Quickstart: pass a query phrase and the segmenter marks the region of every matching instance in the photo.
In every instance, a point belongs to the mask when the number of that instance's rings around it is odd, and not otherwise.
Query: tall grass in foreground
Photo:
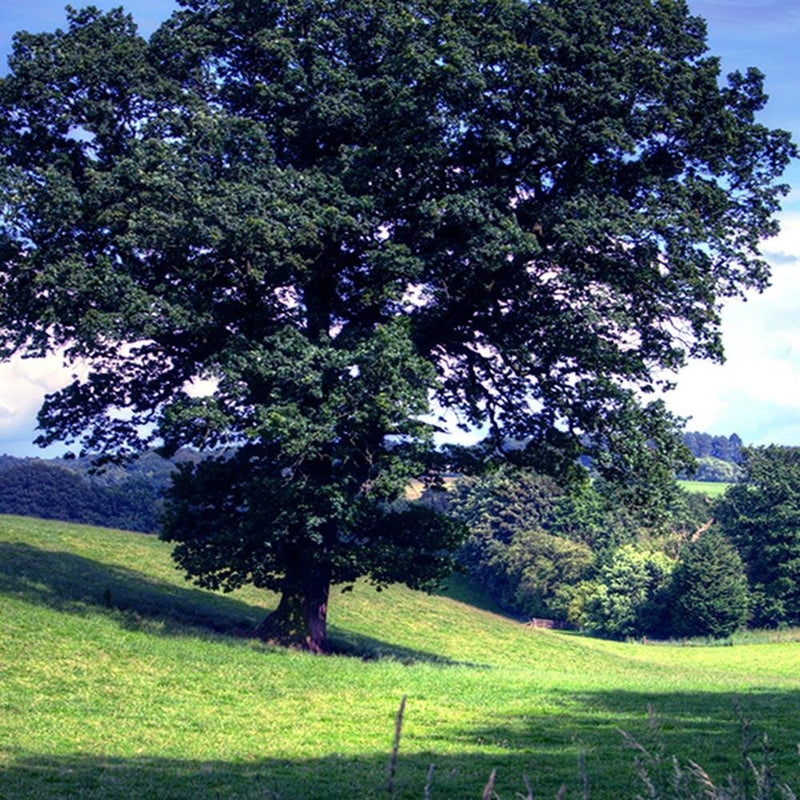
[[[769,800],[780,798],[784,800],[797,800],[794,790],[777,775],[767,733],[757,736],[748,720],[741,718],[740,760],[736,771],[729,774],[722,783],[715,781],[701,765],[691,759],[683,764],[676,756],[667,754],[660,732],[660,724],[653,709],[649,707],[650,731],[649,744],[643,744],[626,732],[622,732],[625,745],[635,752],[635,769],[639,787],[637,796],[662,800]]]
[[[677,756],[668,754],[660,730],[660,723],[654,709],[648,707],[649,737],[645,744],[625,731],[620,731],[625,747],[633,751],[636,781],[628,797],[638,800],[759,800],[798,800],[794,790],[777,776],[767,734],[757,737],[747,719],[741,719],[740,761],[736,773],[730,773],[723,783],[717,783],[701,765],[690,759],[684,764]],[[389,800],[396,799],[395,782],[399,757],[404,712],[407,700],[404,695],[396,716],[393,744],[388,766],[387,793]],[[586,768],[585,759],[580,755],[577,764],[579,795],[583,800],[591,800],[591,780]],[[481,795],[481,800],[503,800],[495,791],[497,770],[493,768]],[[434,800],[433,785],[436,765],[432,762],[428,768],[423,794],[424,800]],[[521,779],[527,793],[516,792],[517,800],[536,800],[530,781],[524,773]],[[568,794],[567,784],[562,784],[556,794],[556,800],[564,800]]]

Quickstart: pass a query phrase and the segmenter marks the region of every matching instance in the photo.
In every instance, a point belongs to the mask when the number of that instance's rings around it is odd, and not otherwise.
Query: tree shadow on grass
[[[186,634],[186,627],[202,629],[212,633],[236,633],[250,630],[258,623],[265,611],[232,598],[192,588],[185,588],[149,578],[145,574],[121,566],[98,562],[72,553],[43,550],[24,543],[0,543],[0,593],[15,596],[27,602],[67,613],[82,613],[88,610],[106,609],[110,612],[121,612],[118,616],[121,622],[136,626],[137,619],[158,623],[165,634]]]
[[[383,660],[389,659],[410,666],[417,663],[427,663],[445,666],[462,666],[480,669],[492,669],[489,665],[472,662],[456,660],[435,653],[431,653],[406,647],[342,629],[332,625],[329,629],[329,638],[332,654],[356,657],[366,661]]]
[[[585,696],[586,705],[564,715],[541,714],[463,732],[462,741],[444,736],[441,748],[415,751],[414,742],[423,732],[416,729],[409,741],[401,740],[392,792],[387,783],[391,731],[387,729],[385,742],[376,743],[376,751],[365,754],[336,754],[343,745],[333,739],[327,744],[328,755],[305,759],[280,758],[280,741],[269,745],[275,756],[199,761],[145,757],[49,756],[9,751],[0,761],[0,798],[11,800],[50,798],[80,798],[84,800],[185,800],[199,798],[230,800],[364,800],[375,798],[401,800],[481,798],[491,772],[496,771],[495,798],[527,797],[526,778],[536,799],[555,798],[563,784],[566,788],[565,797],[598,800],[623,800],[647,794],[633,763],[647,751],[657,758],[646,763],[651,778],[667,787],[675,774],[674,755],[681,769],[692,759],[704,767],[717,785],[724,785],[729,777],[753,780],[742,768],[741,724],[732,706],[736,697],[730,694],[694,693],[662,694],[652,698],[638,692],[610,692]],[[745,699],[750,709],[760,716],[776,704],[798,704],[798,692],[767,692]],[[796,751],[785,758],[776,745],[775,776],[797,790]],[[654,733],[643,703],[649,699],[680,712],[660,715],[660,729]],[[621,720],[630,722],[631,733],[643,747],[627,749],[618,727]],[[765,763],[756,751],[754,761],[757,767]]]
[[[99,562],[69,552],[43,550],[27,544],[0,542],[0,595],[14,596],[27,602],[66,613],[80,613],[102,610],[125,627],[159,634],[180,636],[212,634],[243,638],[249,638],[268,610],[225,595],[199,589],[180,586],[150,578],[145,574],[125,567]],[[334,653],[368,659],[391,658],[406,663],[428,662],[450,664],[456,663],[438,655],[391,644],[370,637],[332,628]]]
[[[0,766],[0,797],[4,800],[39,800],[43,798],[78,798],[85,800],[329,800],[373,800],[378,797],[399,800],[420,800],[424,797],[480,800],[490,774],[496,770],[496,791],[504,800],[516,797],[524,788],[523,774],[532,764],[512,755],[445,755],[422,753],[401,756],[389,791],[388,754],[334,755],[312,759],[260,759],[247,762],[221,761],[196,762],[154,758],[46,757],[17,756],[5,767]],[[548,772],[555,777],[575,773],[575,760],[568,754],[546,759]],[[554,798],[560,784],[555,783],[549,797]]]

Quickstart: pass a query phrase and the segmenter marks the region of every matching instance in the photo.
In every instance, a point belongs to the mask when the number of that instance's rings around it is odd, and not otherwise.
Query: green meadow
[[[493,612],[491,603],[459,580],[444,594],[431,596],[397,587],[378,593],[364,583],[331,598],[331,634],[339,655],[320,657],[272,648],[247,638],[246,632],[272,607],[276,598],[250,588],[227,596],[193,588],[173,567],[166,544],[146,535],[15,517],[0,517],[0,799],[69,798],[88,800],[250,799],[290,800],[372,798],[480,798],[491,771],[496,770],[495,793],[504,800],[527,794],[526,777],[536,798],[554,798],[564,783],[568,797],[617,798],[647,794],[634,775],[635,750],[625,746],[623,730],[656,755],[664,749],[663,769],[674,755],[680,764],[697,761],[717,783],[740,770],[742,744],[767,745],[776,773],[797,789],[797,743],[800,739],[800,645],[788,631],[760,642],[729,645],[619,643],[533,628]],[[406,700],[394,777],[387,778],[397,712],[403,696]],[[656,735],[647,708],[656,710]]]
[[[678,482],[680,486],[688,492],[704,494],[708,497],[714,499],[723,495],[728,487],[733,485],[729,483],[688,480],[682,480]]]

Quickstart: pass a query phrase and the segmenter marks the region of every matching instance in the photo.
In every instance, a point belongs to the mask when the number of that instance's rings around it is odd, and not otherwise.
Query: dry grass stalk
[[[491,800],[494,793],[494,787],[496,775],[496,769],[493,769],[489,777],[489,779],[483,791],[482,800]]]
[[[407,699],[407,695],[403,695],[396,717],[393,745],[388,767],[387,786],[387,792],[389,799],[394,798],[395,794],[395,779],[397,767],[400,742],[402,730],[403,716]]]
[[[431,800],[431,788],[434,774],[435,764],[431,763],[428,769],[424,791],[424,800]]]
[[[527,792],[527,793],[524,797],[520,794],[517,795],[520,800],[534,800],[533,791],[529,780],[527,776],[523,774],[523,779]]]
[[[578,755],[578,768],[583,800],[590,800],[590,788],[588,770],[586,764],[585,754],[581,751]]]
[[[700,786],[705,797],[710,800],[714,800],[719,797],[719,791],[711,778],[705,770],[698,764],[690,759],[689,763],[689,770]]]

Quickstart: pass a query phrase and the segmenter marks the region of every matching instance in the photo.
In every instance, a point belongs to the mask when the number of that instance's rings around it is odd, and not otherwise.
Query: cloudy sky
[[[773,284],[765,293],[728,305],[723,314],[723,331],[727,357],[724,366],[692,362],[678,377],[678,388],[666,398],[673,411],[690,419],[687,429],[725,435],[737,432],[747,444],[779,443],[800,445],[800,229],[800,164],[794,164],[784,176],[793,189],[783,206],[781,235],[763,245],[773,268]],[[725,72],[757,65],[766,75],[770,102],[761,119],[766,125],[792,131],[795,141],[800,142],[800,72],[797,68],[797,52],[800,47],[800,4],[795,0],[688,0],[692,11],[708,20],[710,51],[720,57]],[[0,366],[0,453],[28,455],[41,453],[30,444],[34,437],[35,415],[44,393],[58,388],[69,376],[53,362],[19,361]],[[52,30],[65,22],[64,0],[2,0],[0,11],[0,63],[4,67],[14,31],[24,29],[32,31]],[[105,9],[123,4],[132,14],[146,36],[176,7],[173,0],[93,0],[93,4]],[[79,7],[90,1],[72,0],[72,4]]]
[[[773,267],[772,286],[762,294],[750,297],[747,302],[731,302],[723,312],[723,333],[727,359],[721,366],[696,361],[678,375],[678,388],[666,400],[676,413],[691,418],[687,428],[725,435],[737,432],[747,444],[800,444],[800,236],[800,164],[795,163],[787,170],[784,180],[794,188],[784,202],[781,235],[764,243],[764,251]],[[766,74],[766,89],[771,99],[760,119],[767,125],[791,131],[796,142],[800,142],[800,72],[797,68],[797,53],[800,46],[800,4],[795,0],[689,0],[690,9],[708,21],[710,51],[721,58],[724,72],[755,65]]]

